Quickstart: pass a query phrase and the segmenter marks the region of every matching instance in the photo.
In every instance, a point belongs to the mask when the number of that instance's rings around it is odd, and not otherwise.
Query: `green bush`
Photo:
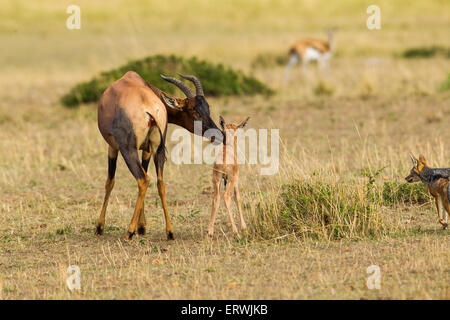
[[[383,204],[391,206],[401,204],[423,204],[429,202],[431,199],[426,187],[423,183],[413,183],[385,182],[383,186],[382,196],[383,200]]]
[[[404,58],[431,58],[437,55],[441,55],[447,58],[450,58],[450,49],[439,46],[432,46],[430,47],[422,47],[410,48],[404,51],[401,55]]]
[[[255,230],[262,237],[292,233],[302,237],[309,237],[315,239],[329,239],[333,240],[345,238],[350,239],[356,239],[366,237],[376,237],[386,228],[377,212],[376,205],[369,200],[365,192],[361,192],[362,188],[355,187],[344,184],[331,184],[320,181],[308,182],[297,181],[283,186],[281,194],[274,205],[268,205],[260,204],[257,223]]]
[[[203,60],[199,60],[195,57],[186,59],[173,55],[168,56],[160,55],[155,55],[140,60],[132,61],[117,69],[104,72],[87,82],[80,83],[76,85],[66,94],[61,99],[62,104],[69,107],[77,106],[82,103],[94,102],[98,101],[105,89],[113,82],[121,77],[128,71],[135,71],[149,83],[164,91],[174,94],[176,90],[175,86],[167,82],[160,77],[160,74],[173,76],[178,73],[191,74],[197,76],[201,81],[204,89],[205,95],[215,96],[266,94],[269,95],[274,93],[274,91],[258,80],[253,77],[245,75],[243,72],[234,70],[221,64],[214,64]]]
[[[450,90],[450,73],[448,73],[446,80],[445,79],[443,83],[441,83],[440,88],[439,86],[440,91],[445,91]]]

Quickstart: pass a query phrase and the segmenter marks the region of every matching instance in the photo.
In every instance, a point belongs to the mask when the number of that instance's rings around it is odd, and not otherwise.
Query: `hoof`
[[[175,240],[175,238],[173,232],[168,232],[167,235],[167,239],[170,240]]]
[[[98,235],[103,235],[104,228],[103,227],[98,225],[96,228],[96,230],[95,234]]]
[[[135,234],[136,233],[132,232],[128,231],[127,234],[126,234],[124,239],[126,240],[124,241],[131,241],[133,237]]]
[[[447,229],[448,225],[448,223],[444,223],[442,226],[443,231],[444,230]]]
[[[146,227],[144,226],[140,226],[139,228],[138,226],[137,233],[140,235],[145,235],[146,233]]]

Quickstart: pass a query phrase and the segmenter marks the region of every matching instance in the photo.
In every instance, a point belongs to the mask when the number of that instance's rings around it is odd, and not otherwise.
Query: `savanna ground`
[[[82,30],[67,30],[65,9],[72,1],[1,1],[0,24],[0,97],[0,297],[4,299],[279,299],[450,299],[449,231],[440,229],[433,203],[385,205],[377,203],[374,211],[381,226],[369,236],[349,232],[339,239],[324,236],[309,237],[302,233],[278,228],[275,217],[265,219],[270,212],[261,208],[277,202],[284,183],[325,181],[362,198],[369,184],[379,191],[384,182],[402,182],[410,170],[409,151],[425,154],[432,166],[449,167],[450,115],[449,93],[437,90],[450,70],[450,59],[443,57],[405,59],[398,56],[406,48],[436,45],[450,47],[449,1],[377,1],[382,13],[382,30],[369,31],[366,27],[366,8],[374,1],[192,1],[76,1],[82,11]],[[206,235],[211,199],[211,167],[207,165],[178,165],[168,162],[165,171],[167,197],[177,240],[166,241],[163,215],[156,188],[153,165],[148,169],[153,181],[146,196],[147,233],[126,244],[122,239],[130,222],[137,193],[136,183],[120,157],[114,188],[108,209],[105,235],[97,238],[93,233],[103,198],[107,166],[106,145],[98,131],[94,103],[70,110],[59,104],[59,97],[76,83],[127,61],[158,53],[192,56],[223,63],[251,73],[278,91],[274,96],[209,98],[213,119],[223,114],[227,120],[238,121],[250,115],[249,128],[280,128],[280,172],[273,176],[260,176],[258,165],[241,166],[241,188],[245,215],[250,226],[249,234],[240,240],[233,237],[223,203],[219,211],[215,239],[209,240]],[[337,50],[329,71],[319,72],[311,65],[306,75],[296,68],[288,86],[282,82],[283,67],[250,69],[253,60],[259,53],[284,54],[291,43],[301,36],[324,37],[322,29],[329,26],[338,27]],[[82,276],[81,291],[70,292],[66,285],[68,265],[79,265]],[[367,290],[368,265],[378,265],[381,271],[381,290]],[[171,124],[168,137],[168,153],[175,143],[170,141]]]

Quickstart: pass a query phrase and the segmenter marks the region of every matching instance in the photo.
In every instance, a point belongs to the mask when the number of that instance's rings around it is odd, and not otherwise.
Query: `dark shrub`
[[[162,55],[155,55],[140,60],[132,61],[117,69],[104,72],[87,82],[80,83],[76,85],[65,95],[61,99],[62,104],[69,107],[73,107],[83,103],[95,102],[98,101],[105,89],[113,82],[121,77],[128,71],[134,71],[143,77],[146,81],[164,91],[175,94],[176,87],[160,78],[160,74],[174,76],[178,73],[192,74],[198,77],[201,81],[204,89],[205,95],[214,96],[244,95],[263,94],[269,95],[274,93],[273,89],[268,88],[265,84],[253,77],[245,75],[243,72],[234,70],[221,64],[215,64],[195,58],[186,59],[173,55],[168,56]]]
[[[404,58],[429,58],[433,57],[437,55],[441,55],[447,58],[450,58],[450,49],[439,46],[433,46],[429,47],[424,47],[410,48],[404,51],[401,55]]]

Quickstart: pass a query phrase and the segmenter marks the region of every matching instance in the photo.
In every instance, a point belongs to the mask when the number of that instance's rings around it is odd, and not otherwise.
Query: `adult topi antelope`
[[[153,154],[157,178],[157,186],[164,212],[168,239],[174,239],[173,230],[167,208],[165,197],[165,185],[163,179],[163,169],[165,161],[165,140],[168,123],[173,123],[183,127],[194,133],[194,121],[202,121],[202,136],[208,130],[210,141],[221,142],[222,138],[220,131],[210,117],[209,106],[205,99],[200,81],[194,76],[180,76],[193,82],[196,88],[196,94],[185,84],[177,79],[160,75],[165,80],[175,85],[186,95],[186,99],[179,99],[150,85],[135,72],[130,71],[105,90],[99,102],[98,109],[98,127],[103,137],[108,144],[108,175],[105,187],[105,196],[100,216],[97,223],[96,233],[99,235],[103,234],[106,211],[110,194],[114,185],[117,158],[119,150],[138,184],[138,197],[132,219],[125,240],[131,240],[136,231],[140,234],[145,234],[146,221],[144,211],[144,200],[149,181],[147,173],[150,158]],[[139,161],[138,150],[142,150],[142,161]],[[215,129],[218,135],[207,129]]]
[[[297,64],[301,59],[303,71],[305,71],[307,64],[311,61],[317,61],[320,68],[328,67],[328,61],[331,57],[333,53],[335,44],[334,37],[335,29],[327,29],[326,31],[328,39],[327,41],[324,40],[307,38],[301,39],[292,45],[289,51],[289,61],[286,67],[285,74],[285,81],[288,82],[291,68]]]

